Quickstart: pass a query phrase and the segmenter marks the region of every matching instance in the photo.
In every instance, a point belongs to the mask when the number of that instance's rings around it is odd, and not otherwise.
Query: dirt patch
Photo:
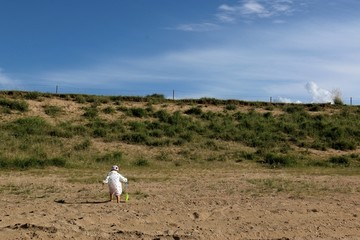
[[[132,179],[129,186],[130,201],[118,204],[108,201],[107,187],[100,184],[105,172],[96,170],[83,172],[73,170],[48,173],[35,172],[0,172],[1,187],[0,224],[1,239],[65,239],[69,238],[82,239],[360,239],[360,204],[358,200],[360,196],[360,176],[318,175],[295,174],[279,170],[274,171],[238,168],[201,169],[197,167],[162,170],[149,170],[124,169],[123,174]],[[80,177],[94,179],[93,183],[75,180]]]

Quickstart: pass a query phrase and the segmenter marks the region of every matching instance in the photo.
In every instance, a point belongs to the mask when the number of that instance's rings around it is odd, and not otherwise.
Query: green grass
[[[44,112],[48,115],[52,117],[56,117],[60,115],[64,112],[62,108],[58,106],[49,105],[45,105],[43,108],[44,108]]]
[[[51,166],[73,168],[84,165],[90,168],[107,165],[116,162],[124,163],[129,167],[139,168],[143,167],[152,168],[162,165],[176,166],[180,167],[190,164],[244,164],[252,162],[263,168],[359,168],[360,164],[359,157],[355,156],[360,145],[360,111],[357,106],[308,104],[279,104],[230,100],[221,100],[208,98],[180,100],[167,100],[160,94],[155,94],[144,97],[83,95],[79,94],[53,95],[36,92],[0,92],[0,114],[5,116],[0,125],[0,169],[18,169],[45,168]],[[46,103],[48,98],[58,98],[64,101],[71,101],[81,109],[77,116],[54,122],[33,113],[29,105],[34,99],[44,102],[42,112],[55,119],[61,115],[61,120],[69,114],[64,108]],[[335,150],[339,153],[330,157],[325,152]],[[313,150],[321,153],[313,155]]]
[[[13,100],[4,98],[0,98],[0,107],[2,107],[6,109],[12,110],[16,110],[21,112],[25,112],[28,111],[29,107],[27,103],[23,100]]]
[[[24,158],[20,158],[10,159],[0,158],[0,168],[3,169],[18,169],[25,170],[33,168],[43,168],[51,166],[58,167],[65,167],[67,163],[66,159],[58,157],[54,158],[48,158],[30,157],[26,157]]]

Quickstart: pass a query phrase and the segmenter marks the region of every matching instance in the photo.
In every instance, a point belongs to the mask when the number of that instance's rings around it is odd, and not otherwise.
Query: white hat
[[[113,165],[111,169],[111,171],[115,171],[113,170],[118,171],[119,171],[119,167],[117,165]]]

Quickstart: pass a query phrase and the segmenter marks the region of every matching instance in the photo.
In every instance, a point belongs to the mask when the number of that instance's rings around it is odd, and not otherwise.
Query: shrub
[[[28,111],[29,106],[28,105],[25,101],[10,100],[6,99],[0,98],[0,106],[3,106],[12,110],[16,110],[21,112],[25,112]]]
[[[243,160],[243,159],[248,160],[254,160],[256,158],[256,154],[254,153],[244,151],[240,151],[238,152],[237,152],[233,154],[236,162],[239,162]]]
[[[160,110],[156,112],[152,115],[157,118],[158,118],[160,122],[165,122],[165,123],[169,121],[170,117],[170,115],[167,111],[163,110]]]
[[[65,159],[58,157],[54,158],[53,158],[49,160],[49,164],[50,166],[61,167],[65,167],[67,162]]]
[[[343,166],[347,167],[350,166],[350,161],[348,156],[347,156],[341,155],[343,156],[336,156],[330,157],[329,162],[332,164],[336,165]]]
[[[100,96],[90,95],[85,95],[85,98],[86,102],[90,103],[99,104],[100,102],[101,97]]]
[[[0,114],[4,113],[5,114],[11,114],[12,113],[10,109],[6,107],[1,109],[0,107]]]
[[[148,135],[145,134],[147,133],[128,133],[130,134],[126,134],[121,137],[121,140],[125,141],[127,143],[142,144],[146,144],[148,141]]]
[[[301,105],[290,105],[285,107],[285,112],[289,113],[304,112],[305,112],[305,110],[303,106]]]
[[[165,101],[165,96],[162,94],[151,94],[153,95],[148,95],[145,97],[147,100],[148,101],[154,103],[162,102]]]
[[[185,114],[192,115],[201,115],[202,113],[202,109],[198,107],[193,107],[189,109],[184,112]]]
[[[274,168],[283,167],[288,167],[293,165],[297,162],[291,156],[280,154],[270,153],[266,154],[263,164],[264,163]]]
[[[76,151],[89,149],[90,145],[91,147],[91,143],[90,139],[86,139],[84,140],[80,143],[74,146],[74,150],[76,150]]]
[[[46,114],[53,117],[57,116],[61,113],[63,112],[62,108],[57,106],[46,105],[43,107]]]
[[[29,157],[31,158],[25,158],[21,159],[21,158],[16,159],[13,161],[8,161],[7,168],[11,168],[20,169],[24,170],[32,168],[43,168],[49,166],[61,167],[65,167],[67,162],[65,159],[61,158],[42,159],[34,157]]]
[[[34,100],[36,100],[40,98],[41,97],[41,93],[37,92],[27,92],[24,96],[25,99]]]
[[[49,135],[55,137],[65,138],[69,138],[73,137],[73,133],[71,131],[67,131],[66,129],[59,128],[55,128],[50,131],[49,130]]]
[[[272,113],[271,112],[267,112],[263,114],[264,118],[271,118],[272,117]]]
[[[155,94],[147,95],[146,98],[154,98],[164,100],[165,98],[166,97],[162,94],[161,94],[153,93]]]
[[[309,111],[315,112],[323,110],[322,109],[322,107],[318,104],[312,104],[309,109]]]
[[[330,167],[330,165],[329,161],[317,160],[313,160],[309,162],[308,161],[307,166],[318,167]]]
[[[88,135],[89,131],[89,130],[86,126],[82,125],[73,125],[69,122],[65,122],[58,125],[58,129],[62,129],[60,130],[64,131],[65,135],[73,136],[74,135],[84,136]],[[55,130],[55,135],[58,131],[59,130]]]
[[[201,114],[201,119],[211,121],[215,120],[216,116],[217,117],[216,113],[208,111],[209,112],[203,112],[205,113]]]
[[[232,110],[236,110],[236,107],[238,107],[234,104],[228,104],[225,106],[225,110],[227,110],[231,111]]]
[[[0,169],[3,169],[8,168],[9,164],[8,160],[3,157],[0,155]]]
[[[332,91],[333,99],[334,104],[337,105],[344,105],[342,98],[342,95],[340,90],[338,89],[336,89]]]
[[[78,103],[82,104],[86,103],[86,100],[84,96],[82,95],[75,95],[75,101]]]
[[[92,119],[97,117],[98,115],[98,109],[95,107],[91,107],[89,108],[85,108],[85,113],[83,115],[84,117]]]
[[[146,116],[147,115],[145,109],[141,108],[130,108],[129,111],[130,116],[139,117],[137,118],[142,118]]]
[[[106,114],[113,114],[115,111],[116,110],[112,107],[107,107],[103,109],[103,112]]]
[[[21,118],[9,124],[8,127],[14,131],[14,135],[18,137],[20,136],[31,135],[38,135],[47,134],[50,127],[47,122],[43,119],[39,117],[27,117],[25,118]]]
[[[137,159],[137,160],[133,162],[133,165],[140,167],[145,167],[150,165],[149,161],[145,159],[141,158]]]
[[[356,143],[352,142],[354,141],[348,140],[338,140],[340,141],[333,142],[332,147],[333,149],[338,150],[346,151],[347,150],[355,150],[356,148]]]

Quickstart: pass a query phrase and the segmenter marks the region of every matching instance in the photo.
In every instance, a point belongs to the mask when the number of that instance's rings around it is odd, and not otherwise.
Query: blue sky
[[[174,89],[176,98],[198,98],[205,97],[259,101],[269,101],[270,97],[275,101],[308,102],[328,101],[333,92],[339,92],[346,104],[352,96],[353,104],[360,104],[360,1],[354,0],[155,0],[0,0],[0,90],[20,90],[54,92],[57,86],[60,93],[78,93],[108,95],[144,95],[159,93],[171,98]]]

